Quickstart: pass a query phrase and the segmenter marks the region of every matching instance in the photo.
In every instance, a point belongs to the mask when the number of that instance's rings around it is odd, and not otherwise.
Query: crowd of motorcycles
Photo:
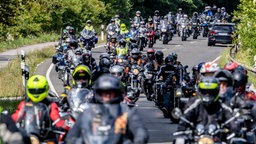
[[[184,41],[191,35],[195,40],[201,33],[204,38],[208,33],[210,23],[215,21],[214,17],[197,17],[195,23],[185,15],[180,15],[180,21],[170,13],[160,19],[157,10],[153,18],[149,18],[147,22],[140,16],[140,12],[136,12],[135,18],[131,20],[131,30],[125,30],[127,25],[121,24],[119,26],[113,18],[106,30],[107,34],[105,48],[106,52],[101,54],[97,62],[93,56],[93,49],[98,41],[96,33],[92,29],[88,30],[85,29],[79,33],[80,38],[74,34],[74,28],[69,26],[62,32],[59,44],[56,47],[56,54],[51,58],[59,78],[63,83],[64,91],[60,96],[50,92],[50,97],[62,105],[59,106],[61,119],[68,121],[71,128],[79,113],[86,109],[89,102],[86,96],[90,95],[92,89],[91,85],[85,87],[77,88],[68,93],[64,92],[74,85],[74,80],[72,75],[76,67],[86,65],[91,70],[91,84],[99,77],[104,74],[110,74],[119,78],[123,83],[125,87],[125,97],[123,103],[128,105],[131,109],[137,106],[136,103],[144,93],[148,101],[152,101],[162,111],[165,118],[169,118],[172,123],[177,123],[182,120],[192,127],[193,129],[174,133],[175,136],[185,135],[190,136],[189,139],[176,139],[174,143],[200,143],[209,144],[218,142],[217,136],[221,133],[229,133],[228,129],[224,129],[225,126],[234,121],[238,124],[242,130],[240,137],[235,140],[233,138],[233,143],[255,143],[255,128],[250,127],[246,124],[253,122],[253,118],[250,110],[252,106],[245,107],[241,110],[232,112],[235,115],[220,126],[210,124],[206,127],[200,124],[196,126],[182,115],[187,106],[188,100],[197,97],[197,85],[203,70],[209,73],[214,73],[221,70],[215,62],[203,62],[192,67],[192,78],[187,70],[189,66],[181,64],[176,53],[167,54],[164,58],[164,52],[154,50],[154,45],[158,39],[165,45],[171,40],[175,33]],[[25,122],[27,134],[32,131],[42,140],[44,136],[40,130],[35,130],[34,125],[38,125],[37,122],[33,123]],[[50,131],[58,135],[58,142],[63,142],[67,131],[65,131],[49,128]],[[234,63],[229,63],[225,69],[230,71],[236,68],[245,71],[244,69]],[[227,141],[234,137],[233,133],[227,137]],[[38,105],[39,109],[45,109],[45,108]],[[39,120],[40,126],[45,125]],[[146,49],[146,54],[141,53]],[[28,111],[28,113],[33,113],[33,111]],[[49,133],[44,131],[44,135]],[[65,102],[62,101],[65,96]],[[195,12],[193,16],[197,16]],[[251,91],[250,94],[255,95]]]

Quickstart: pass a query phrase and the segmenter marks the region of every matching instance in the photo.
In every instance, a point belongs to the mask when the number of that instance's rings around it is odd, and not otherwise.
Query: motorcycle
[[[115,43],[109,42],[108,42],[105,47],[107,53],[111,55],[113,55],[116,49],[117,45]]]
[[[155,72],[146,70],[144,72],[145,79],[144,86],[145,87],[144,92],[148,100],[152,101],[153,97],[154,99],[153,93],[154,95],[153,87],[155,76]]]
[[[202,37],[207,37],[208,35],[209,29],[209,25],[207,21],[205,19],[202,24],[201,25],[201,26],[203,30],[202,35],[204,36]]]
[[[82,43],[82,44],[85,48],[86,49],[91,51],[91,49],[95,47],[95,41],[94,43],[95,33],[91,31],[82,31],[81,33],[80,31],[80,35],[82,36],[80,39],[80,40]]]
[[[189,36],[188,28],[187,27],[187,23],[183,22],[183,24],[182,22],[180,28],[181,26],[180,31],[181,40],[183,41],[186,41]]]
[[[145,30],[141,28],[139,29],[138,38],[138,47],[140,51],[144,51],[143,50],[146,46],[146,41]]]
[[[237,113],[231,118],[227,120],[227,121],[220,125],[213,124],[209,124],[206,128],[204,125],[200,124],[199,124],[196,126],[191,122],[184,117],[182,116],[182,112],[177,108],[173,114],[174,116],[187,123],[195,130],[189,130],[177,132],[173,133],[174,136],[182,136],[177,138],[172,142],[175,144],[195,143],[202,144],[214,144],[212,143],[219,144],[224,143],[227,141],[232,144],[241,143],[245,142],[244,141],[244,140],[237,138],[235,138],[235,133],[229,133],[229,130],[225,128],[226,125],[233,121],[238,117],[241,115],[238,113]],[[186,135],[186,137],[185,137],[182,135]]]
[[[193,23],[192,28],[192,32],[193,30],[192,35],[193,35],[193,39],[197,39],[197,38],[200,34],[199,29],[197,23]]]
[[[55,135],[53,132],[54,130],[52,126],[51,120],[49,114],[49,109],[45,104],[41,103],[37,103],[27,102],[26,105],[26,112],[25,117],[20,124],[20,128],[24,130],[27,134],[30,139],[32,144],[36,143],[40,143],[44,144],[49,143],[57,143],[57,138],[56,140]]]
[[[69,111],[74,119],[77,119],[78,115],[82,112],[87,108],[88,108],[88,104],[87,104],[89,101],[90,100],[89,97],[87,97],[90,92],[88,89],[84,88],[77,88],[75,89],[71,89],[68,93],[67,100],[69,108]]]
[[[131,71],[129,73],[130,79],[131,89],[135,91],[136,91],[136,93],[140,94],[141,86],[141,80],[142,76],[141,74],[142,68],[139,66],[134,64],[133,66],[132,64]]]
[[[156,80],[155,84],[154,85],[154,96],[153,100],[158,107],[161,108],[162,108],[163,104],[162,106],[163,99],[163,95],[165,91],[165,87],[163,87],[163,82],[161,81]]]
[[[170,32],[169,31],[169,26],[167,22],[163,22],[161,25],[161,36],[163,44],[168,44],[168,42],[172,39],[171,36]]]
[[[133,107],[137,106],[136,103],[137,102],[139,98],[139,94],[138,91],[135,90],[130,87],[132,86],[128,86],[127,90],[127,94],[124,98],[124,102],[122,102],[128,105],[128,106],[132,108]]]
[[[154,42],[154,30],[152,28],[148,28],[146,33],[148,45],[148,48],[153,48]]]

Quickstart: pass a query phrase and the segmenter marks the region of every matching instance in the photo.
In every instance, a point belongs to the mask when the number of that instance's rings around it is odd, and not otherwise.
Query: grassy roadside
[[[252,60],[251,62],[250,52],[251,54],[250,50],[246,49],[248,50],[245,50],[241,51],[243,50],[237,51],[239,52],[235,55],[235,59],[239,62],[243,64],[245,64],[251,66],[253,65]],[[229,48],[227,49],[223,52],[219,61],[219,63],[220,67],[224,67],[225,64],[230,61],[229,58],[229,53],[230,49]],[[256,85],[256,80],[254,76],[249,72],[248,71],[249,81],[249,82],[253,84],[255,87]]]
[[[9,64],[7,66],[0,70],[0,76],[1,74],[0,81],[0,97],[5,97],[22,96],[24,91],[22,83],[21,73],[20,62],[21,62],[20,57],[19,57],[9,62]],[[26,65],[27,63],[30,67],[30,76],[33,75],[38,64],[49,58],[55,53],[55,49],[53,47],[49,47],[47,48],[29,53],[26,56]]]
[[[22,46],[35,44],[39,43],[48,42],[56,41],[58,39],[59,35],[59,34],[52,33],[50,34],[42,34],[38,37],[32,37],[20,38],[12,41],[12,40],[0,42],[0,52],[2,52],[10,49],[14,49]]]

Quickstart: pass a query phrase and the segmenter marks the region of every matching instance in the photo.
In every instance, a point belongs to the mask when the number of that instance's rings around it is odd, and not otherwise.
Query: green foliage
[[[256,4],[252,1],[254,0],[240,0],[241,4],[238,6],[238,10],[234,12],[234,20],[235,22],[239,22],[237,25],[237,30],[236,32],[240,37],[239,41],[242,43],[242,47],[240,51],[240,52],[244,53],[245,51],[249,51],[248,55],[243,57],[243,59],[246,59],[246,61],[250,61],[250,65],[252,62],[253,64],[253,58],[256,53],[256,30],[255,32],[256,26]],[[248,64],[249,66],[249,63],[247,63]]]

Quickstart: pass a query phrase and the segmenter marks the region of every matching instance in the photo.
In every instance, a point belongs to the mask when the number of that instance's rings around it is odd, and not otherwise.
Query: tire
[[[213,44],[212,43],[208,41],[208,46],[212,46]]]

